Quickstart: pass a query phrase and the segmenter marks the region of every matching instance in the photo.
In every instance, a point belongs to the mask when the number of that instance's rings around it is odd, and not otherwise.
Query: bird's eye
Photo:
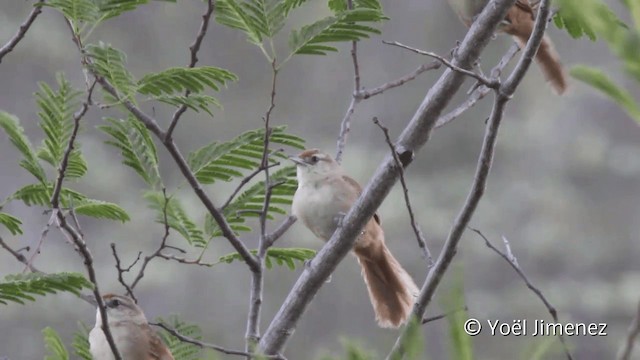
[[[318,156],[314,155],[311,158],[312,163],[317,163],[319,160]]]
[[[107,306],[111,308],[115,308],[119,306],[121,304],[119,300],[117,299],[113,299],[107,302]]]

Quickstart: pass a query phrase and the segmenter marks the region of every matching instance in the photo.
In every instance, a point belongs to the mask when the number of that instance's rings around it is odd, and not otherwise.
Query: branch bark
[[[413,312],[415,317],[422,319],[426,309],[433,297],[435,291],[457,252],[457,246],[473,215],[478,204],[484,193],[489,172],[491,168],[498,131],[506,106],[529,67],[544,35],[549,15],[549,0],[543,0],[540,7],[532,35],[518,64],[505,83],[500,86],[496,91],[493,108],[487,125],[474,179],[468,196],[450,231],[444,247],[437,260],[434,267],[430,269],[414,307]],[[398,360],[403,358],[405,353],[405,344],[408,334],[406,326],[401,333],[386,360]],[[505,12],[514,1],[496,1],[487,5],[478,19],[472,26],[469,32],[473,32],[482,20],[482,16],[489,12],[498,10],[492,6],[499,6],[496,2],[505,6]]]
[[[388,154],[365,188],[362,194],[345,217],[343,221],[344,226],[339,228],[312,261],[299,278],[285,300],[279,311],[264,334],[260,343],[260,350],[267,354],[275,354],[281,351],[292,334],[297,323],[309,304],[324,282],[351,249],[358,235],[365,224],[373,215],[399,177],[400,173],[392,156]],[[428,140],[439,116],[454,94],[461,87],[466,75],[448,68],[428,93],[396,143],[396,152],[417,152]],[[456,66],[465,69],[470,69],[492,36],[499,22],[504,18],[509,7],[513,5],[516,0],[492,0],[475,22],[461,44],[452,63]]]
[[[13,50],[18,43],[22,40],[33,23],[42,11],[42,5],[45,0],[39,0],[37,2],[25,21],[21,24],[18,30],[14,36],[4,45],[0,49],[0,64],[2,61],[3,57]]]

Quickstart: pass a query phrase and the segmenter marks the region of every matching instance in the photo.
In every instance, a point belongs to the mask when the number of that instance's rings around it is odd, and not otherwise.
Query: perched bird
[[[297,164],[298,187],[293,200],[292,211],[314,235],[323,240],[328,241],[346,213],[359,196],[362,190],[359,184],[345,174],[341,166],[329,155],[323,153],[316,149],[305,151],[290,159]],[[369,220],[352,249],[361,266],[363,275],[376,316],[376,320],[381,327],[398,327],[409,318],[416,297],[419,291],[411,277],[393,256],[385,244],[385,239],[378,215]]]
[[[535,19],[535,13],[540,0],[518,0],[509,10],[503,23],[499,28],[499,30],[513,36],[522,50],[525,46],[533,31]],[[568,76],[566,71],[562,65],[558,54],[555,49],[553,44],[549,37],[545,35],[540,45],[537,53],[535,59],[547,81],[555,92],[559,95],[563,94],[568,88]],[[468,27],[472,24],[475,18],[483,9],[489,0],[448,0],[450,4],[461,20]]]
[[[103,298],[106,308],[109,327],[115,343],[123,360],[175,360],[168,348],[150,326],[142,310],[131,298],[107,293]],[[96,318],[96,323],[89,336],[90,351],[94,360],[113,360],[114,356],[102,328],[102,318],[98,308]]]

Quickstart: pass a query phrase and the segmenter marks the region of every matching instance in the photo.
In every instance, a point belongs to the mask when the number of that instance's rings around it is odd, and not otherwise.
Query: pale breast
[[[317,237],[326,241],[330,238],[337,226],[337,220],[342,212],[342,215],[348,211],[353,200],[353,196],[349,196],[345,191],[336,191],[335,184],[329,184],[322,186],[316,186],[310,184],[298,187],[294,198],[292,208],[292,213],[306,225]],[[341,190],[340,185],[336,189]],[[331,185],[334,185],[333,190]]]

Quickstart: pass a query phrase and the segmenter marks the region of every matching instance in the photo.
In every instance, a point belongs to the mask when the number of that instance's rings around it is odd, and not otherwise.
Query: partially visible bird
[[[141,308],[129,297],[112,294],[105,294],[103,298],[106,308],[109,327],[117,348],[123,360],[174,360],[170,350],[150,326]],[[96,318],[96,323],[89,336],[90,351],[94,360],[115,360],[114,356],[102,328],[102,318],[98,308]]]
[[[530,37],[533,31],[535,20],[535,14],[539,5],[539,0],[518,0],[509,10],[499,30],[513,36],[522,50]],[[555,92],[559,95],[565,93],[568,87],[568,75],[562,64],[558,55],[550,38],[545,34],[537,53],[535,59],[541,70],[545,78]],[[488,2],[488,0],[448,0],[450,4],[461,20],[467,27],[471,26],[476,16],[481,12]]]

